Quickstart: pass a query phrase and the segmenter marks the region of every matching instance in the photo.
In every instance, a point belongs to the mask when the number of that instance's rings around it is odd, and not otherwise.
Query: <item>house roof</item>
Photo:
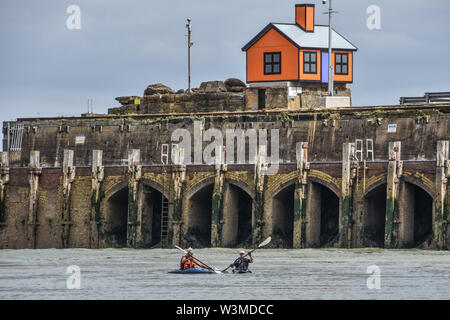
[[[246,45],[241,49],[246,52],[250,47],[266,34],[272,28],[276,30],[298,48],[307,48],[328,49],[328,26],[319,25],[315,25],[314,32],[305,32],[298,24],[270,23],[255,37]],[[339,49],[356,51],[358,48],[351,43],[333,29],[332,40],[332,49],[339,50]]]

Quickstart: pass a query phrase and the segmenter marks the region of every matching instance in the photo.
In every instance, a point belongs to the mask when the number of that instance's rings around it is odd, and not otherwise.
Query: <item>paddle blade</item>
[[[271,236],[268,237],[268,238],[264,240],[261,244],[259,244],[258,248],[265,246],[271,242]]]
[[[185,253],[186,254],[188,253],[183,249],[180,247],[176,245],[175,244],[175,248],[176,248]]]

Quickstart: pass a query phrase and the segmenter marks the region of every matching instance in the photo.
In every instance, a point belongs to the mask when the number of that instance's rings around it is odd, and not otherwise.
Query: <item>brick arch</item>
[[[248,185],[242,181],[224,177],[224,184],[234,185],[239,191],[234,190],[230,195],[237,196],[232,206],[222,206],[223,220],[222,231],[221,236],[216,238],[217,234],[213,228],[215,225],[213,220],[212,201],[214,193],[213,189],[216,177],[210,176],[196,183],[187,191],[183,194],[182,209],[182,230],[188,245],[204,245],[210,246],[215,239],[219,239],[223,246],[233,246],[238,244],[237,241],[243,241],[234,230],[240,230],[243,225],[243,234],[247,234],[246,226],[248,227],[252,220],[254,197],[254,193]],[[239,204],[243,204],[245,208],[251,208],[242,210]],[[239,222],[241,216],[247,223]],[[248,235],[251,236],[251,226]],[[192,239],[197,239],[191,244]]]
[[[102,202],[107,201],[118,192],[128,187],[128,181],[124,180],[116,184],[105,193],[103,198],[102,201]]]
[[[315,170],[311,170],[308,176],[308,180],[319,184],[324,186],[331,190],[340,200],[341,198],[341,189],[333,182],[329,182],[335,180],[334,178],[322,172]],[[270,197],[273,198],[276,196],[286,188],[290,186],[295,183],[298,179],[296,175],[293,179],[291,173],[289,176],[289,180],[283,182],[272,192]],[[326,179],[322,178],[325,177]]]
[[[401,179],[402,179],[406,182],[414,185],[424,190],[433,200],[436,198],[436,194],[433,186],[434,186],[433,182],[426,177],[427,176],[421,175],[411,174],[407,173],[407,174],[402,176]]]
[[[101,230],[99,233],[99,240],[107,247],[113,247],[117,246],[122,247],[127,247],[127,237],[128,197],[127,192],[128,182],[125,180],[120,181],[102,195],[100,200],[100,214],[103,221],[101,225]],[[113,234],[112,230],[116,230]]]
[[[340,199],[341,199],[341,192],[340,179],[335,178],[328,174],[318,170],[311,170],[308,174],[308,180],[310,180],[326,187],[333,191],[336,196]]]
[[[118,183],[111,188],[104,194],[103,201],[106,201],[116,194],[118,192],[128,187],[128,181],[125,180]],[[146,186],[148,186],[156,190],[162,194],[167,198],[169,198],[167,192],[161,184],[155,181],[145,178],[147,179],[141,179],[140,181]]]
[[[227,178],[225,178],[224,183],[228,183],[233,185],[236,186],[244,191],[254,200],[255,196],[255,192],[254,191],[246,182],[239,180]]]
[[[144,185],[152,188],[156,190],[162,194],[165,198],[169,199],[169,193],[160,183],[150,179],[149,179],[146,178],[141,180]]]
[[[336,183],[338,180],[322,172],[314,171],[308,177],[308,190],[311,192],[320,191],[320,198],[310,197],[311,203],[310,210],[306,212],[310,225],[307,229],[305,235],[306,247],[317,247],[325,245],[335,238],[338,233],[339,227],[339,215],[342,199],[341,194],[341,190]],[[273,191],[265,202],[264,218],[267,223],[264,227],[264,234],[268,234],[273,233],[284,239],[287,246],[294,246],[298,245],[298,230],[296,231],[294,214],[295,208],[294,201],[292,201],[295,197],[293,187],[298,180],[297,173],[290,175],[291,179],[281,184]],[[331,219],[331,228],[329,223],[321,223],[317,218],[317,211],[322,219]]]
[[[215,177],[214,173],[210,172],[209,171],[205,178],[205,176],[204,176],[199,179],[198,180],[195,176],[193,179],[187,179],[185,185],[184,191],[183,193],[183,197],[186,197],[187,195],[191,196],[201,189],[201,188],[206,186],[212,181],[214,182]],[[200,184],[201,185],[203,186],[199,188]]]
[[[387,184],[387,176],[386,174],[382,174],[382,175],[377,176],[370,179],[371,180],[366,188],[365,192],[361,197],[361,199],[365,199],[372,191],[381,186],[384,184]]]
[[[215,177],[208,177],[198,182],[194,185],[191,186],[186,192],[185,196],[183,196],[187,199],[189,199],[193,196],[199,191],[208,186],[215,183]]]
[[[211,184],[215,184],[215,177],[210,177],[204,179],[192,186],[191,187],[186,193],[186,198],[189,199],[199,191],[205,187]],[[247,183],[243,181],[235,179],[231,179],[226,177],[224,179],[224,183],[228,183],[236,186],[244,191],[253,199],[254,199],[255,193]]]
[[[401,177],[404,181],[417,186],[424,190],[431,198],[435,199],[435,192],[433,188],[434,183],[427,178],[428,177],[414,175],[410,173],[407,173]],[[365,192],[360,199],[365,199],[370,192],[382,185],[387,183],[387,174],[383,174],[370,179],[374,181],[370,182]]]
[[[280,194],[281,192],[292,185],[296,183],[297,179],[292,179],[288,181],[283,183],[284,184],[280,184],[278,188],[271,194],[271,198],[273,198]]]
[[[324,180],[312,177],[308,177],[308,181],[309,180],[316,183],[326,187],[334,193],[339,200],[341,200],[341,189],[339,188],[334,184],[328,182]]]
[[[279,193],[283,188],[280,189],[280,186],[284,185],[286,187],[295,182],[298,177],[297,170],[284,175],[279,175],[281,176],[276,177],[276,180],[272,181],[269,180],[267,184],[265,186],[265,191],[270,195]]]
[[[100,206],[100,212],[104,225],[102,223],[101,240],[107,247],[120,245],[119,246],[124,247],[129,245],[127,239],[128,235],[129,203],[128,180],[123,180],[114,185],[102,195]],[[140,182],[143,189],[147,188],[152,190],[151,194],[143,197],[144,204],[142,208],[142,224],[149,229],[143,229],[142,234],[142,246],[147,247],[153,246],[159,243],[162,239],[157,235],[161,233],[160,222],[154,223],[154,214],[161,215],[161,194],[167,199],[167,194],[161,184],[150,179],[143,179]]]
[[[233,172],[227,171],[224,176],[226,181],[230,182],[235,185],[242,188],[244,190],[250,195],[253,197],[254,189],[255,191],[254,177],[254,173],[245,172],[245,174],[242,174],[238,172]]]

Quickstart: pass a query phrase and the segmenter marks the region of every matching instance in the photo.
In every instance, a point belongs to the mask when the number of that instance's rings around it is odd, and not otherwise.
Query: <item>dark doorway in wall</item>
[[[240,244],[247,241],[251,240],[252,226],[252,209],[253,205],[252,198],[242,189],[238,188],[239,190],[239,197],[238,201],[239,205],[238,220],[238,236],[237,243]]]
[[[385,223],[386,201],[387,194],[386,190],[387,186],[386,184],[382,184],[371,191],[366,195],[365,199],[365,203],[364,232],[364,242],[365,246],[372,247],[377,247],[384,248],[385,227]]]
[[[213,184],[209,184],[198,191],[189,198],[189,218],[187,236],[186,242],[193,247],[209,247],[211,244],[211,224],[212,204]]]
[[[320,222],[321,220],[320,231],[320,247],[331,245],[333,240],[335,240],[338,234],[339,230],[339,198],[335,194],[335,193],[325,186],[321,185],[321,215]]]
[[[159,244],[161,241],[161,227],[162,205],[162,201],[163,197],[161,193],[157,192],[153,192],[153,197],[151,200],[154,205],[153,204],[152,221],[152,234],[150,247]]]
[[[332,190],[320,183],[312,181],[307,185],[306,204],[306,212],[304,224],[305,232],[304,236],[305,242],[305,247],[311,248],[326,247],[332,246],[337,239],[339,227],[339,199]]]
[[[258,89],[258,109],[261,110],[266,108],[266,89]]]
[[[292,248],[293,244],[293,235],[294,213],[294,194],[295,186],[296,185],[292,184],[279,192],[273,199],[272,208],[272,212],[273,234],[276,241],[275,245],[279,247]]]
[[[426,246],[431,242],[432,228],[432,222],[433,200],[431,196],[423,189],[414,183],[406,182],[400,184],[399,193],[399,205],[398,203],[399,218],[401,222],[399,225],[399,237],[400,241],[399,245],[404,248],[421,247]]]
[[[247,246],[251,244],[252,226],[252,214],[253,202],[251,197],[242,188],[230,183],[225,183],[223,190],[223,209],[221,218],[223,222],[221,230],[221,245],[225,247]]]
[[[167,199],[157,190],[147,185],[143,185],[142,210],[142,219],[141,228],[136,230],[140,234],[136,234],[136,246],[141,247],[149,248],[151,247],[160,246],[161,242],[162,228],[163,204],[167,203]],[[106,222],[104,226],[104,234],[107,246],[112,247],[127,247],[128,207],[128,188],[125,187],[111,196],[106,203],[105,213]]]
[[[418,186],[414,186],[414,238],[414,245],[419,246],[431,236],[432,232],[432,217],[433,199],[428,193]]]
[[[161,246],[162,227],[163,205],[165,203],[167,203],[167,199],[157,190],[146,185],[144,190],[145,194],[145,199],[143,211],[143,226],[144,242],[145,240],[144,246],[147,247]]]
[[[128,188],[124,188],[112,196],[108,201],[108,205],[109,209],[107,214],[107,225],[106,230],[107,242],[109,246],[114,247],[127,247],[127,231],[128,209]]]

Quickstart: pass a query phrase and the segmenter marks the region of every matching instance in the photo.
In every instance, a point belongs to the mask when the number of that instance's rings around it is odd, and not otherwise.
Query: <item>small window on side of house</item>
[[[318,53],[314,52],[305,51],[303,54],[303,61],[304,69],[303,69],[305,74],[317,74],[317,54]]]
[[[348,53],[335,53],[335,74],[340,75],[348,75],[349,70],[348,69]]]
[[[281,74],[281,52],[272,52],[270,53],[264,53],[264,74],[267,75],[277,74]]]

